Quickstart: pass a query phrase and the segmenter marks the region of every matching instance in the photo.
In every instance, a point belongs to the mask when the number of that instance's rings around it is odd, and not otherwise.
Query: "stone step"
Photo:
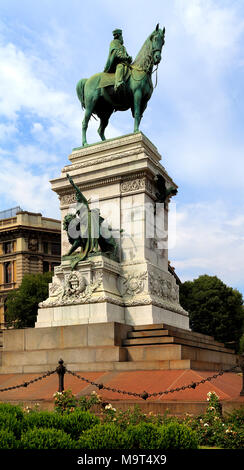
[[[149,330],[129,331],[127,337],[128,339],[137,338],[155,337],[166,336],[173,336],[179,338],[188,339],[192,341],[196,341],[202,343],[212,344],[217,346],[224,347],[224,344],[214,340],[214,338],[192,332],[188,332],[187,330],[182,330],[175,328],[169,327],[166,329],[160,328]]]
[[[213,337],[209,335],[207,335],[200,333],[195,332],[170,325],[166,324],[150,324],[148,325],[138,325],[132,326],[132,331],[135,332],[145,331],[164,330],[168,330],[175,333],[180,333],[189,335],[193,335],[206,341],[208,340],[211,341],[215,341]]]
[[[154,338],[172,336],[172,337],[185,339],[203,344],[211,344],[218,347],[224,347],[224,343],[220,343],[212,338],[212,340],[208,339],[203,339],[200,337],[194,335],[194,333],[183,332],[179,331],[179,332],[169,328],[169,329],[166,330],[162,329],[148,330],[134,331],[129,331],[128,334],[127,339],[142,338]]]
[[[136,361],[175,360],[180,360],[187,359],[212,363],[216,363],[232,365],[236,365],[236,356],[229,352],[229,350],[223,351],[205,348],[173,343],[169,344],[165,343],[166,344],[139,345],[131,347],[127,347],[127,360],[132,362]]]
[[[218,343],[213,344],[209,343],[205,343],[197,340],[193,341],[189,339],[181,337],[181,338],[171,336],[167,336],[161,335],[163,336],[157,336],[139,337],[123,340],[123,346],[129,347],[153,345],[164,344],[179,344],[197,347],[210,350],[225,352],[232,354],[234,354],[233,351],[222,346]]]
[[[149,330],[133,331],[128,332],[127,340],[128,339],[139,338],[156,337],[165,336],[169,335],[169,330],[161,329],[157,329],[153,330]]]
[[[165,336],[155,336],[157,337],[150,336],[152,337],[134,338],[123,340],[123,346],[127,346],[125,347],[132,346],[144,345],[161,344],[166,344],[175,342],[173,337]]]
[[[220,350],[230,352],[231,350],[227,349],[223,343],[216,341],[213,337],[199,333],[194,332],[180,328],[164,324],[156,324],[152,325],[147,325],[133,326],[131,331],[128,332],[127,339],[134,339],[138,338],[138,344],[148,344],[146,343],[141,343],[139,340],[143,338],[148,338],[170,337],[174,337],[176,342],[179,344],[187,344],[196,346],[201,347],[207,347],[216,350],[216,348]],[[126,343],[124,340],[123,345],[129,346],[135,345],[137,341],[133,341],[130,343]],[[155,344],[155,340],[149,343],[151,344]],[[231,352],[234,354],[234,351]]]

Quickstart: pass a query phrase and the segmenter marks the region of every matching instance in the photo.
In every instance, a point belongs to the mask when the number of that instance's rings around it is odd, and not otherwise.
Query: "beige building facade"
[[[4,315],[5,309],[5,303],[8,292],[19,287],[25,274],[29,274],[42,273],[48,271],[53,271],[55,266],[60,265],[61,256],[60,252],[61,240],[61,223],[59,220],[43,217],[41,213],[33,213],[24,211],[19,208],[19,212],[15,210],[4,211],[2,217],[0,212],[0,324],[3,328],[5,321]]]

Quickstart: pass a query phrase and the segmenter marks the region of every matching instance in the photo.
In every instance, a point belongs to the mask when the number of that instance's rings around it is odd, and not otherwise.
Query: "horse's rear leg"
[[[100,115],[100,125],[98,129],[98,133],[101,139],[102,140],[106,140],[104,133],[106,127],[107,127],[109,120],[110,117],[112,113],[112,111],[105,113],[102,115]]]
[[[82,125],[82,144],[83,146],[87,145],[86,133],[88,126],[89,121],[93,110],[93,106],[88,106],[85,111],[84,120],[83,118]]]

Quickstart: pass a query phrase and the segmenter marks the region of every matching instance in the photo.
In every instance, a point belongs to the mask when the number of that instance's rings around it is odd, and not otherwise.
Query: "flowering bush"
[[[163,423],[166,423],[167,419],[165,416],[155,415],[152,411],[147,414],[142,412],[139,406],[135,405],[133,408],[129,408],[125,410],[122,410],[113,408],[111,404],[106,404],[103,410],[102,416],[104,422],[116,422],[122,429],[126,429],[128,425],[136,425],[142,422],[155,424],[159,425]],[[171,421],[174,418],[170,418]]]
[[[244,413],[239,410],[234,414],[235,420],[234,421],[230,414],[228,418],[224,418],[222,414],[222,407],[219,401],[218,395],[214,392],[209,392],[207,395],[208,406],[204,414],[196,418],[186,418],[186,420],[191,427],[197,431],[199,439],[199,445],[204,446],[227,448],[244,448],[244,421],[243,419]],[[238,425],[235,423],[238,422]]]
[[[67,412],[73,412],[75,408],[79,408],[83,411],[87,411],[94,405],[98,404],[102,401],[99,396],[94,390],[89,397],[84,396],[77,398],[72,392],[69,388],[68,390],[61,392],[55,392],[53,396],[54,398],[54,407],[56,411],[60,413]]]
[[[54,408],[56,412],[62,413],[65,411],[73,411],[73,410],[77,405],[77,401],[76,397],[72,393],[72,391],[68,389],[68,390],[61,392],[55,392],[53,396],[54,398]]]

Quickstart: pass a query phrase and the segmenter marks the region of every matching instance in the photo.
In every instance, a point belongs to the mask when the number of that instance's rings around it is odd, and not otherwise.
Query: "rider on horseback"
[[[123,44],[122,30],[118,29],[114,29],[113,34],[114,38],[110,44],[109,55],[103,72],[111,73],[115,73],[115,81],[114,90],[117,91],[120,87],[124,85],[124,78],[127,72],[128,64],[131,64],[132,60],[132,57],[128,55],[127,51]]]

